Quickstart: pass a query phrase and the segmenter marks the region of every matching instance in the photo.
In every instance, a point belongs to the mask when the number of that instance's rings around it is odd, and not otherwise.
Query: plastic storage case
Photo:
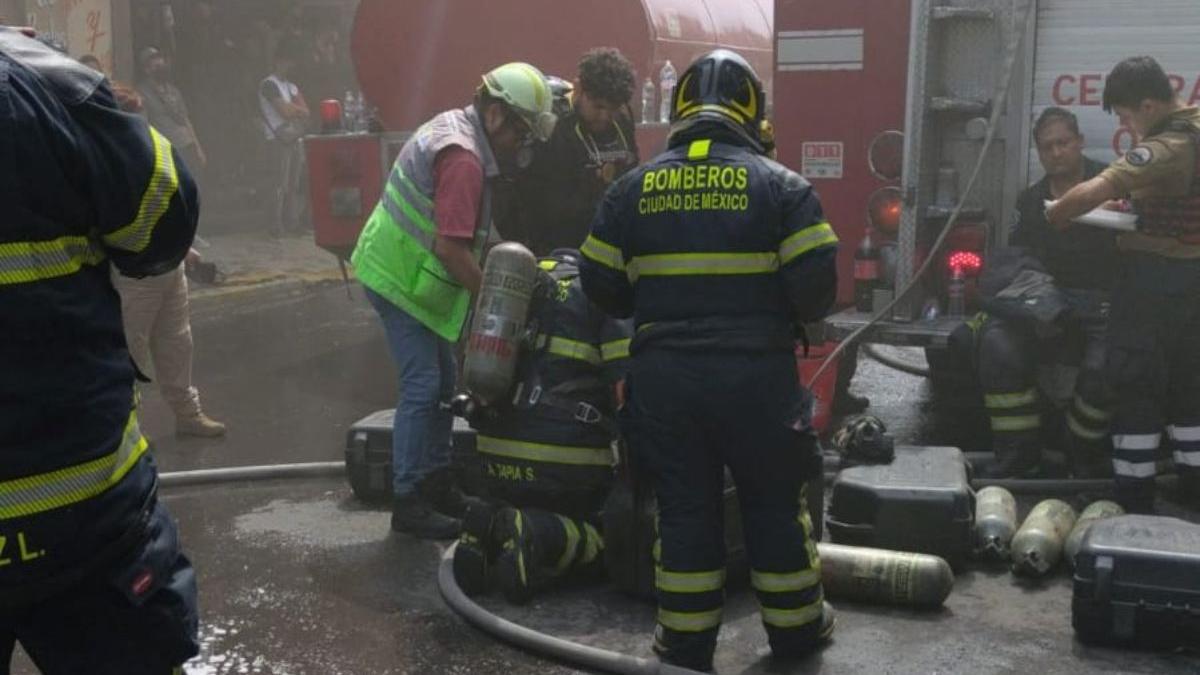
[[[392,445],[394,409],[376,411],[354,423],[348,431],[345,458],[347,478],[355,495],[362,501],[376,503],[388,501],[392,495]],[[475,465],[475,432],[464,419],[455,417],[452,435],[452,464],[461,475],[471,475],[470,468]]]
[[[1077,554],[1073,588],[1072,622],[1079,639],[1087,643],[1169,648],[1200,645],[1200,526],[1173,518],[1129,515],[1096,522],[1088,531]]]
[[[889,464],[856,466],[842,470],[833,482],[826,522],[827,530],[835,543],[938,555],[957,568],[965,563],[971,550],[975,506],[964,455],[959,449],[950,447],[901,447],[896,448],[896,458]]]

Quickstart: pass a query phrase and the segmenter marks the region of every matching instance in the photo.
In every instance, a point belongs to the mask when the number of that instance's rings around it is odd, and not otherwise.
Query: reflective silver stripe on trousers
[[[1161,440],[1161,434],[1115,434],[1113,437],[1113,445],[1115,449],[1140,451],[1151,450],[1155,450],[1159,447]]]
[[[1114,472],[1119,476],[1129,477],[1142,479],[1155,477],[1157,471],[1156,462],[1153,461],[1136,463],[1114,458],[1113,462]]]
[[[1176,441],[1185,442],[1200,442],[1200,427],[1192,426],[1179,426],[1173,425],[1168,427],[1168,432],[1171,439]]]

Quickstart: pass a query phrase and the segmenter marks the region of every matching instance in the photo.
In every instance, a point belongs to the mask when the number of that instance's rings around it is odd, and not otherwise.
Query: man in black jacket
[[[1045,219],[1045,201],[1056,199],[1077,184],[1098,174],[1105,166],[1083,156],[1084,141],[1073,113],[1053,106],[1042,113],[1035,124],[1034,138],[1046,176],[1020,194],[1009,244],[1020,249],[1020,256],[993,256],[986,278],[1004,276],[997,294],[984,302],[990,314],[967,323],[975,334],[979,376],[990,421],[997,462],[990,473],[1000,477],[1022,476],[1044,470],[1060,470],[1068,459],[1043,449],[1046,437],[1043,421],[1046,405],[1037,383],[1039,364],[1065,363],[1080,369],[1066,413],[1065,434],[1070,468],[1078,476],[1103,476],[1107,471],[1109,400],[1103,372],[1108,291],[1116,264],[1115,237],[1111,231],[1077,225],[1062,231],[1051,227]],[[1009,275],[997,274],[996,264],[1005,257],[1013,263]]]
[[[555,249],[578,248],[586,237],[597,204],[610,184],[639,163],[634,124],[629,107],[635,80],[632,65],[617,49],[599,47],[584,54],[579,63],[578,77],[572,94],[570,111],[560,117],[550,141],[535,148],[530,167],[505,192],[499,228],[506,238],[522,242],[538,256],[545,256]]]

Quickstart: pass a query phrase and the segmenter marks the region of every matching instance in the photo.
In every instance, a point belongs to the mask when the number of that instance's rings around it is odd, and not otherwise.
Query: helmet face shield
[[[535,139],[543,142],[549,139],[553,132],[557,119],[552,111],[553,95],[550,85],[542,72],[533,66],[525,63],[509,63],[494,69],[483,76],[483,83],[489,95],[505,103],[511,111],[523,121]]]

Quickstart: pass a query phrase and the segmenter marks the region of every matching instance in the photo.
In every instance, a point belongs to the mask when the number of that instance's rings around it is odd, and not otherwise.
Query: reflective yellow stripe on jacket
[[[69,236],[52,240],[0,243],[0,286],[28,283],[76,274],[84,265],[96,265],[105,259],[103,253],[84,236]]]
[[[498,456],[522,460],[571,465],[610,467],[615,461],[610,447],[581,447],[544,444],[497,438],[480,435],[477,438],[477,449],[482,454]]]
[[[622,252],[610,244],[589,234],[580,249],[581,254],[592,261],[618,271],[625,271],[625,265]]]
[[[733,275],[739,275],[773,273],[779,269],[779,256],[773,252],[754,252],[752,253],[683,253],[637,256],[630,260],[626,270],[631,283],[643,276]]]
[[[120,249],[137,253],[145,250],[151,240],[154,229],[169,207],[171,200],[179,189],[179,179],[169,141],[151,126],[150,131],[155,153],[155,163],[153,172],[134,219],[130,224],[103,237],[105,244]]]
[[[131,413],[126,424],[119,447],[111,453],[82,464],[41,474],[0,482],[0,520],[25,517],[78,503],[96,496],[116,485],[123,479],[147,450],[149,444],[140,432],[135,412]]]
[[[566,338],[555,336],[539,335],[537,343],[539,347],[545,347],[548,353],[561,357],[584,361],[593,365],[601,365],[603,359],[601,349],[591,344]]]
[[[785,265],[796,258],[820,247],[837,244],[839,240],[828,222],[822,222],[815,225],[805,228],[785,239],[780,246],[779,253],[781,263]]]

